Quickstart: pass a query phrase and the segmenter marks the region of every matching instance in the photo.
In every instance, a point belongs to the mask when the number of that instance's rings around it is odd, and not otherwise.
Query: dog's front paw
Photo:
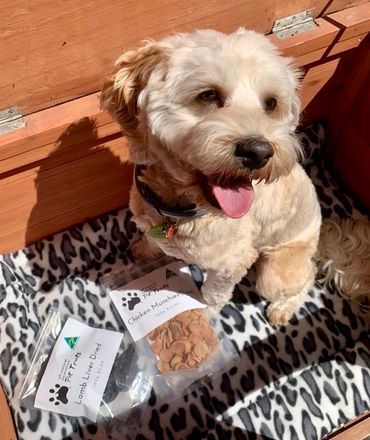
[[[282,325],[287,325],[289,321],[293,315],[295,310],[291,307],[289,303],[277,301],[270,304],[267,309],[266,314],[269,321],[271,325],[279,326]]]
[[[201,289],[201,293],[205,302],[210,306],[214,306],[219,305],[223,306],[226,302],[222,294],[220,294],[212,289],[209,289],[207,285],[205,284],[204,284]]]
[[[220,304],[209,305],[207,309],[208,315],[210,319],[215,319],[219,318],[220,313],[223,308],[226,304],[224,303],[218,303]]]

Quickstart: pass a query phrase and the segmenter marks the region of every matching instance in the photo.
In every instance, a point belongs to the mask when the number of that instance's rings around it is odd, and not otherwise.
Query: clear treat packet
[[[238,355],[230,340],[225,335],[218,320],[213,317],[203,300],[194,278],[196,271],[194,267],[167,257],[163,257],[149,263],[137,264],[126,267],[120,271],[107,274],[101,280],[102,286],[110,296],[134,342],[139,359],[145,366],[145,374],[153,386],[157,396],[168,401],[179,396],[189,386],[202,378],[211,376],[220,372],[233,362]]]
[[[128,337],[118,332],[94,328],[66,316],[61,316],[57,309],[51,308],[47,318],[39,334],[28,371],[15,396],[13,403],[30,409],[37,408],[55,412],[72,417],[85,417],[98,424],[103,423],[110,438],[133,439],[140,425],[142,409],[141,405],[147,401],[152,387],[144,373],[145,367],[139,359],[134,346]]]

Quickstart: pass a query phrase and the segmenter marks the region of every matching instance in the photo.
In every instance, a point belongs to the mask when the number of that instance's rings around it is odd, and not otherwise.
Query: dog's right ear
[[[115,120],[120,124],[125,135],[132,139],[138,136],[137,130],[138,126],[138,98],[140,93],[145,87],[154,68],[164,58],[164,49],[157,43],[151,42],[139,49],[126,52],[118,58],[116,64],[117,70],[115,74],[108,78],[104,82],[101,94],[100,103],[102,109],[108,111]]]

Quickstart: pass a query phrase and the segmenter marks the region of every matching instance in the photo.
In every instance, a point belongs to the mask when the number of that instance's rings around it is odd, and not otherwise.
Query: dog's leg
[[[147,238],[147,237],[144,233],[137,242],[135,242],[131,247],[131,251],[134,257],[135,258],[143,261],[159,257],[163,254],[162,250],[151,240]]]
[[[217,306],[220,308],[224,305],[231,299],[235,285],[239,282],[246,273],[246,269],[244,269],[243,272],[233,272],[233,273],[210,270],[207,271],[207,278],[201,289],[202,295],[204,299],[208,305]]]
[[[279,299],[272,302],[268,307],[266,313],[267,317],[269,321],[272,325],[286,325],[292,317],[295,312],[299,307],[303,301],[306,295],[310,289],[313,285],[314,279],[313,275],[313,279],[309,279],[305,286],[301,290],[299,294],[291,296],[285,296]]]
[[[271,250],[262,256],[258,266],[257,290],[265,299],[272,301],[267,310],[267,315],[270,322],[275,325],[286,325],[314,283],[316,271],[312,258],[315,247],[312,243],[306,243],[298,242],[279,247]]]

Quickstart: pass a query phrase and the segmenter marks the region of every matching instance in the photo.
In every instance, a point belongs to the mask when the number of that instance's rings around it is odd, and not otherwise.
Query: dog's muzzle
[[[274,153],[273,147],[270,143],[262,139],[252,138],[242,139],[235,143],[235,150],[234,155],[242,161],[242,165],[250,170],[259,169],[265,166]]]

